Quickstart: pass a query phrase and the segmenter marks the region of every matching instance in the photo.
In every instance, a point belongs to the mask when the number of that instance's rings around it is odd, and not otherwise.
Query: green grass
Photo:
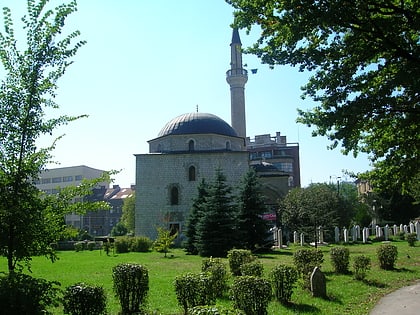
[[[148,253],[132,253],[107,256],[103,252],[95,251],[74,252],[70,251],[58,253],[60,258],[57,262],[53,263],[42,257],[34,257],[32,264],[32,276],[59,281],[63,288],[78,282],[100,285],[106,290],[109,314],[117,314],[119,310],[119,305],[112,291],[112,267],[123,262],[139,263],[145,265],[149,271],[150,288],[148,300],[148,308],[156,314],[169,315],[182,314],[182,310],[177,304],[173,283],[176,276],[186,272],[200,272],[202,257],[187,255],[181,250],[177,249],[171,251],[165,259],[161,253],[152,252]],[[369,256],[372,262],[372,266],[365,281],[354,280],[352,275],[334,275],[329,254],[331,246],[319,248],[324,252],[324,261],[322,268],[327,278],[327,299],[314,298],[298,284],[292,296],[292,303],[286,307],[274,301],[269,304],[269,315],[286,314],[366,314],[382,296],[398,288],[412,283],[420,278],[420,252],[419,247],[409,247],[406,241],[395,241],[391,242],[398,247],[398,257],[395,270],[385,271],[380,269],[376,257],[376,249],[381,243],[358,245],[348,245],[350,252],[350,260],[354,255],[363,254]],[[271,268],[280,263],[292,264],[293,252],[301,246],[292,246],[291,248],[262,255],[258,258],[263,262],[266,276]],[[218,300],[218,304],[228,306],[232,304],[227,295],[224,299]],[[0,258],[0,272],[5,271],[7,265],[4,258]],[[56,308],[54,314],[63,314],[61,308]]]

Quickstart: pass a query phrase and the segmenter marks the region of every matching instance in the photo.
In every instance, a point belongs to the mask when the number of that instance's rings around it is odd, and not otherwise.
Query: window
[[[226,150],[230,151],[231,149],[231,144],[228,140],[226,143]]]
[[[174,186],[174,187],[171,188],[170,193],[170,204],[173,205],[178,205],[179,203],[179,193],[178,188]]]
[[[63,178],[63,182],[69,182],[73,181],[73,176],[64,176]]]
[[[76,181],[79,181],[83,179],[83,176],[81,175],[76,175],[75,178]]]
[[[61,177],[54,177],[56,178],[52,178],[52,183],[59,183],[63,180],[62,179]]]
[[[51,183],[51,178],[43,178],[41,181],[42,184],[47,184]]]
[[[188,170],[188,180],[191,181],[195,181],[196,179],[196,168],[194,166],[190,166]]]
[[[188,144],[188,150],[190,151],[194,151],[195,149],[195,145],[194,140],[190,140]]]

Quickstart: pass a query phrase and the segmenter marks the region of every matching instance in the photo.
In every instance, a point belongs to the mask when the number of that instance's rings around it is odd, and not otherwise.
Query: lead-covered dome
[[[161,137],[169,135],[196,134],[218,134],[228,136],[237,137],[237,133],[235,131],[230,125],[220,118],[213,114],[205,113],[194,112],[181,115],[173,119],[166,124],[161,130],[158,135],[158,137]]]

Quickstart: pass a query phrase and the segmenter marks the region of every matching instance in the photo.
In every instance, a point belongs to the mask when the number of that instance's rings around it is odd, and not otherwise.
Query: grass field
[[[148,297],[148,307],[153,314],[172,315],[182,314],[182,310],[177,304],[173,283],[176,276],[186,272],[200,272],[202,257],[187,255],[180,249],[173,249],[165,259],[163,254],[155,252],[118,254],[107,256],[104,252],[94,251],[72,252],[74,251],[59,252],[60,259],[54,263],[42,257],[34,257],[32,264],[32,276],[59,281],[64,288],[77,282],[85,282],[91,284],[101,285],[107,293],[108,314],[118,314],[119,305],[112,291],[112,267],[123,262],[129,262],[143,264],[148,268],[149,272],[150,289]],[[350,250],[350,261],[353,255],[364,254],[371,258],[372,266],[365,281],[354,280],[352,275],[337,275],[333,273],[329,252],[332,246],[319,247],[324,253],[324,262],[321,268],[327,277],[327,299],[315,298],[311,297],[310,293],[300,288],[299,282],[292,296],[292,304],[284,306],[274,301],[269,304],[269,314],[348,314],[357,315],[366,314],[382,296],[398,288],[412,283],[420,278],[420,247],[409,247],[406,241],[392,241],[398,248],[398,257],[395,270],[385,271],[380,269],[376,257],[376,248],[382,243],[347,245]],[[288,249],[278,250],[271,253],[258,256],[260,260],[264,265],[265,275],[278,263],[292,264],[293,252],[301,246],[293,246]],[[228,306],[232,304],[227,294],[224,299],[218,300],[217,304]],[[4,258],[0,258],[0,272],[6,271],[7,264]],[[54,314],[63,314],[62,309],[56,308]]]

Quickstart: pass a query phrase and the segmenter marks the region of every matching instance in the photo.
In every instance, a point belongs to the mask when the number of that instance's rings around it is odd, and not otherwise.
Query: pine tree
[[[188,253],[194,255],[198,254],[198,250],[196,246],[197,238],[197,226],[202,216],[203,210],[203,206],[208,195],[208,189],[209,187],[203,178],[197,187],[197,196],[193,200],[193,204],[188,218],[187,225],[186,235],[187,239],[185,248]]]
[[[238,225],[241,247],[252,250],[264,246],[268,235],[268,226],[267,221],[263,219],[263,215],[266,211],[266,207],[264,203],[263,196],[261,192],[261,187],[255,170],[250,169],[243,178],[239,188],[238,203]]]
[[[209,193],[203,206],[203,212],[200,220],[197,226],[197,240],[196,245],[200,255],[207,257],[225,257],[228,251],[236,245],[236,217],[235,208],[233,205],[232,188],[226,184],[226,178],[220,169],[217,169],[215,180],[209,187],[208,191]]]

